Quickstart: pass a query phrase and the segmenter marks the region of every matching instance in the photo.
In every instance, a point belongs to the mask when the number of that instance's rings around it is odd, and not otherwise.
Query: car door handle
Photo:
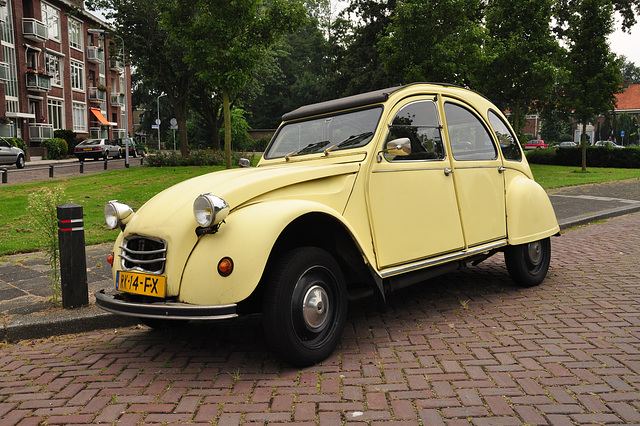
[[[447,177],[448,176],[453,173],[455,172],[450,168],[449,169],[448,167],[444,169],[444,173]]]
[[[502,173],[507,170],[506,167],[502,166],[498,167],[498,172],[501,173]]]

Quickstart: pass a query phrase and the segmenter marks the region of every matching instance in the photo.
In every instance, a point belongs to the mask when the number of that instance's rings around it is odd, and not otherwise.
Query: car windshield
[[[79,144],[77,145],[99,145],[101,141],[100,139],[93,139],[89,140],[86,140],[82,142]]]
[[[278,132],[268,148],[265,157],[270,158],[287,157],[322,152],[327,152],[344,149],[364,146],[371,140],[374,134],[382,112],[381,106],[367,109],[295,122],[284,125]]]

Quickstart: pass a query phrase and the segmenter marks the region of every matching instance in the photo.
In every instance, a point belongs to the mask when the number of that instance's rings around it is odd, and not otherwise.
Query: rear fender
[[[532,179],[522,175],[517,175],[510,180],[506,189],[507,231],[509,245],[518,245],[533,242],[559,233],[559,228],[553,207],[548,196],[542,187]]]

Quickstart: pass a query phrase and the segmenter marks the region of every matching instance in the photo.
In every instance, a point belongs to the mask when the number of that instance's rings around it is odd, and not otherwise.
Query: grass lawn
[[[174,184],[199,175],[222,169],[222,167],[172,167],[161,168],[141,167],[108,172],[96,175],[44,181],[0,187],[0,256],[14,253],[36,251],[42,247],[38,233],[34,232],[27,209],[29,195],[44,187],[62,186],[66,194],[66,200],[83,206],[86,244],[93,244],[114,241],[119,232],[106,228],[103,212],[106,201],[117,199],[128,204],[136,210],[155,194]],[[537,181],[546,189],[568,186],[640,177],[640,169],[600,169],[592,168],[583,174],[579,168],[541,165],[531,165],[532,170]]]

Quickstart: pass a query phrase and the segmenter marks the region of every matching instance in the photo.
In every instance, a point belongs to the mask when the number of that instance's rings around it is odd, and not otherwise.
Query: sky
[[[640,67],[640,21],[632,28],[630,33],[624,33],[620,30],[617,31],[609,37],[609,40],[612,51],[619,55],[623,55],[627,57],[627,60],[634,63],[638,67]]]

